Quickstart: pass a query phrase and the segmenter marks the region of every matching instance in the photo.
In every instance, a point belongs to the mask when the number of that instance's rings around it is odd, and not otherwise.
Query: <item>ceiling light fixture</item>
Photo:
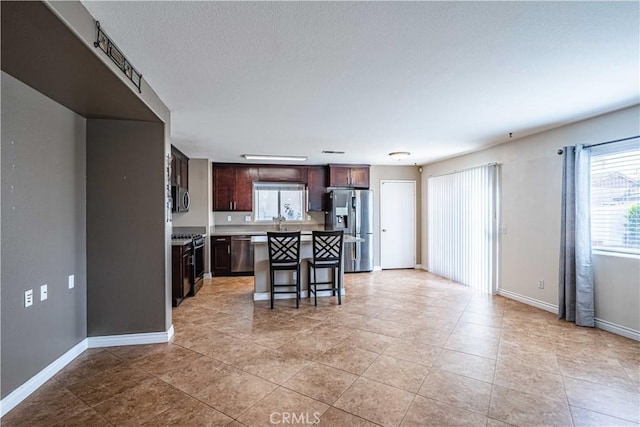
[[[409,152],[404,151],[402,152],[392,152],[388,154],[391,157],[397,160],[402,160],[407,158],[412,154]]]
[[[304,156],[292,156],[270,155],[264,155],[244,154],[243,157],[247,160],[256,160],[279,161],[306,161],[308,157]]]

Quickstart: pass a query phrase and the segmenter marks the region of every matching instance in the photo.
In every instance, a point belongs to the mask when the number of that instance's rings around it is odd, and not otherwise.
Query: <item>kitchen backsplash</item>
[[[240,231],[244,230],[249,231],[268,231],[275,230],[276,222],[257,222],[253,221],[252,212],[213,212],[213,225],[210,231],[212,233],[216,231]],[[325,217],[325,213],[321,212],[313,212],[307,214],[307,220],[303,221],[287,221],[282,223],[290,228],[300,228],[303,230],[320,230],[324,229]],[[248,217],[249,221],[245,221]]]

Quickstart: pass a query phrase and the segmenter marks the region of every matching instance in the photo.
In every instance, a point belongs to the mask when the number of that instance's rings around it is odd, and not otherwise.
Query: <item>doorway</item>
[[[380,194],[380,212],[381,236],[380,240],[381,250],[381,269],[398,269],[415,268],[416,262],[416,182],[400,180],[382,180]]]

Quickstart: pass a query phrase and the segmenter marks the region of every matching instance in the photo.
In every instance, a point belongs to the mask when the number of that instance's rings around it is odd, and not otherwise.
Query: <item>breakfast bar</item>
[[[254,300],[270,300],[269,258],[267,240],[267,235],[261,235],[251,237],[251,242],[254,247]],[[308,293],[308,267],[306,259],[312,259],[313,255],[312,240],[313,238],[311,234],[301,234],[300,252],[301,266],[300,270],[301,274],[300,282],[301,288],[301,297],[307,297]],[[282,271],[276,272],[276,283],[293,283],[292,272]],[[330,280],[330,270],[317,270],[317,281],[326,281]],[[276,299],[291,299],[295,298],[295,286],[290,286],[291,294],[280,294],[276,295]],[[344,243],[355,242],[363,240],[345,235],[344,238]],[[318,289],[318,297],[332,295],[332,291],[322,291]],[[343,275],[344,275],[343,269],[340,273],[340,280],[344,285]],[[346,294],[343,286],[342,288],[342,295]]]

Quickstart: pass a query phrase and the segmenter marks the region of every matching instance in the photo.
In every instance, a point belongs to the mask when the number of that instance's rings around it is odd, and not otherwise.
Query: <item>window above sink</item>
[[[254,201],[253,205],[254,209],[253,213],[255,221],[273,222],[275,218],[281,217],[288,221],[304,221],[306,210],[306,188],[304,184],[286,183],[259,183],[257,182],[253,184]]]

